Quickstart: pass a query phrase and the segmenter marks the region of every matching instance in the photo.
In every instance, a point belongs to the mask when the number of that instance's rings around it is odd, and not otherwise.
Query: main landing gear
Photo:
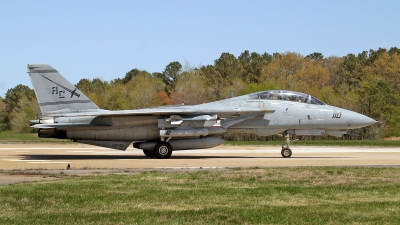
[[[154,149],[155,156],[160,159],[166,159],[170,157],[172,153],[172,147],[168,142],[162,141],[157,144],[156,145]]]
[[[291,157],[292,153],[292,150],[290,148],[290,143],[294,141],[296,141],[299,139],[293,140],[291,140],[292,136],[292,134],[284,133],[283,136],[284,136],[286,140],[285,139],[285,144],[282,145],[282,148],[281,153],[282,157],[287,158]]]
[[[168,142],[162,141],[160,142],[159,142],[155,145],[154,150],[143,150],[143,153],[148,157],[156,157],[159,159],[166,159],[170,157],[172,153],[173,148],[172,147]]]

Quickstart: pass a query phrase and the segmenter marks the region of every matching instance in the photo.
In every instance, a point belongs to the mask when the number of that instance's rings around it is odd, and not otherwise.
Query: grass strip
[[[21,134],[9,132],[0,132],[0,143],[4,143],[2,144],[9,143],[71,143],[71,140],[56,139],[50,138],[39,138],[37,133],[23,133]]]
[[[233,170],[223,171],[175,172],[145,172],[133,174],[113,174],[105,176],[94,176],[71,178],[60,180],[17,184],[0,187],[0,224],[350,224],[400,224],[400,216],[398,212],[400,204],[400,184],[399,169],[395,168],[261,168],[245,169],[237,168]]]

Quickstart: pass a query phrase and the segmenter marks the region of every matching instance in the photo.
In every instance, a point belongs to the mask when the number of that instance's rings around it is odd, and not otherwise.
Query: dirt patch
[[[184,168],[180,169],[170,168],[159,168],[157,169],[151,168],[147,169],[96,169],[68,170],[18,170],[4,171],[0,172],[0,185],[7,185],[17,183],[27,182],[42,181],[48,181],[61,179],[65,179],[73,177],[88,176],[99,176],[111,174],[132,174],[137,173],[154,171],[174,173],[175,172],[184,172],[207,171],[221,171],[230,170],[227,168]]]
[[[387,138],[382,139],[384,140],[395,141],[399,141],[400,139],[400,137],[389,137]]]

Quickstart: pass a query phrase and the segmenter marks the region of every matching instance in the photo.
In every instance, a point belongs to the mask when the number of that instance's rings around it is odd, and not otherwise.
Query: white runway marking
[[[48,162],[51,160],[28,160],[14,159],[2,159],[4,160],[14,162]]]
[[[115,160],[128,161],[133,161],[138,159],[117,159]]]
[[[92,153],[96,151],[65,151],[67,152],[80,153]]]
[[[0,150],[9,150],[18,149],[35,150],[75,150],[73,149],[80,150],[84,149],[87,150],[92,150],[109,149],[107,148],[100,148],[102,147],[94,148],[83,148],[65,147],[61,148],[57,147],[30,147],[26,148],[16,147],[0,147]]]
[[[36,163],[47,163],[64,164],[64,163],[67,164],[71,162],[62,162],[58,161],[44,160],[31,160],[15,159],[4,159],[2,160],[13,162],[19,162]]]
[[[291,147],[292,151],[298,153],[360,153],[365,152],[365,153],[369,152],[373,153],[386,152],[400,152],[400,148],[381,148],[377,149],[371,148],[366,149],[358,148],[350,149],[352,148],[346,148],[341,149],[340,147],[336,148],[325,148],[321,149],[315,148],[301,148]],[[176,151],[172,154],[180,154],[178,153],[187,154],[199,153],[210,154],[222,154],[227,153],[232,154],[236,153],[241,154],[245,153],[252,154],[273,153],[280,152],[279,146],[276,150],[271,149],[267,150],[230,150],[226,149],[222,150],[194,150]]]

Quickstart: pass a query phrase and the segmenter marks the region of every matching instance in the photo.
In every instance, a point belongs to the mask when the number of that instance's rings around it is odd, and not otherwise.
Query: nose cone
[[[352,113],[348,113],[346,119],[347,119],[347,123],[350,129],[353,129],[365,127],[377,123],[375,122],[378,122],[371,118],[361,114],[354,112],[350,112]]]

